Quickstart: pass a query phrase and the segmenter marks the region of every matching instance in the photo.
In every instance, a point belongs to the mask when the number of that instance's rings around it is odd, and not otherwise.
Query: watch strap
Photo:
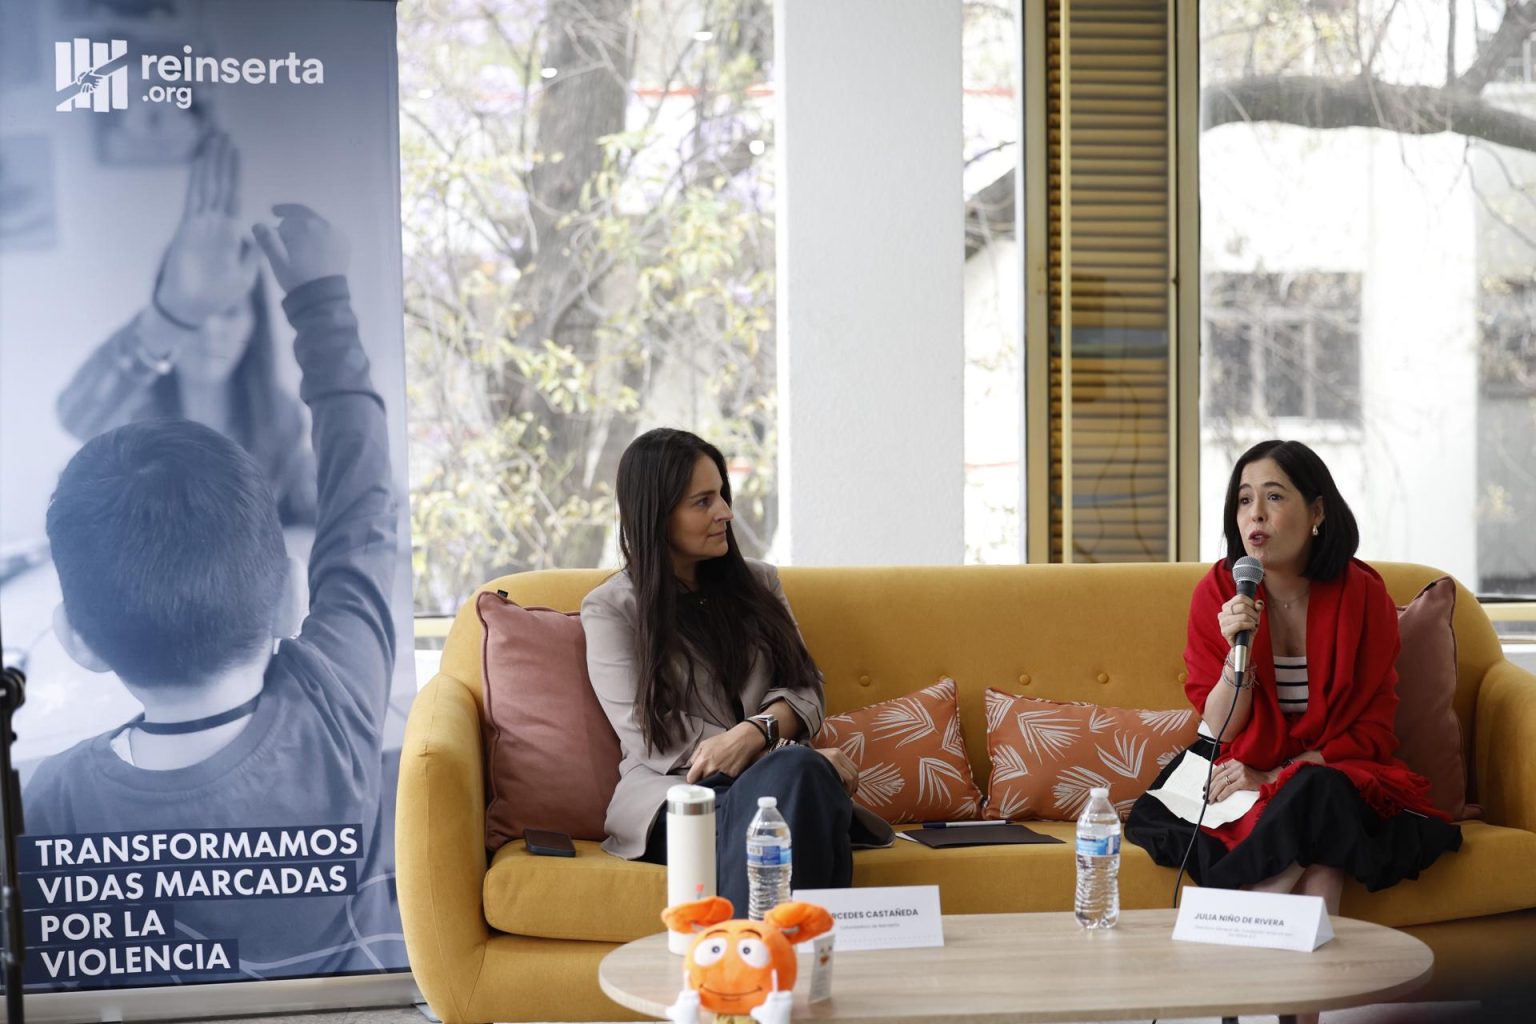
[[[765,748],[770,748],[775,745],[777,738],[777,720],[769,713],[750,716],[747,720],[757,727],[763,737]]]

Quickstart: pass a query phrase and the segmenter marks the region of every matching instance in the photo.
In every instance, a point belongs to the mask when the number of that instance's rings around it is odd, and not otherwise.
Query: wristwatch
[[[765,749],[770,749],[777,745],[779,738],[779,725],[776,717],[770,713],[762,713],[748,717],[747,720],[756,726],[761,732],[764,739]]]

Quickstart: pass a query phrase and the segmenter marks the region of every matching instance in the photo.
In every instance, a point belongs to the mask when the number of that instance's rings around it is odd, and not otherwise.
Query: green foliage
[[[498,0],[423,0],[401,8],[402,175],[413,543],[417,612],[450,612],[480,583],[503,572],[612,563],[613,481],[618,455],[638,431],[664,423],[696,430],[727,452],[737,493],[738,535],[754,554],[770,543],[776,518],[773,232],[765,101],[751,94],[763,81],[772,38],[764,0]]]

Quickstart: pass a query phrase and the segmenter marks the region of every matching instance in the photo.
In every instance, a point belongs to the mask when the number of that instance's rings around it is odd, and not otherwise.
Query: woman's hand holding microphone
[[[1227,722],[1237,708],[1236,701],[1243,695],[1228,688],[1239,686],[1232,664],[1231,648],[1235,647],[1238,635],[1247,632],[1250,638],[1259,625],[1262,602],[1240,592],[1223,603],[1217,611],[1218,629],[1229,645],[1227,663],[1222,670],[1222,680],[1227,686],[1217,688],[1223,692],[1212,691],[1204,710],[1205,720],[1213,735],[1220,729],[1224,740],[1230,741]],[[1217,766],[1209,782],[1208,799],[1214,803],[1237,791],[1258,788],[1272,779],[1272,773],[1254,771],[1234,759]],[[1246,710],[1240,721],[1246,721]],[[1247,683],[1238,689],[1247,689]]]
[[[1251,632],[1257,630],[1263,605],[1261,601],[1244,595],[1238,594],[1223,604],[1218,611],[1218,626],[1220,633],[1227,641],[1230,646],[1235,644],[1238,634],[1246,631]]]

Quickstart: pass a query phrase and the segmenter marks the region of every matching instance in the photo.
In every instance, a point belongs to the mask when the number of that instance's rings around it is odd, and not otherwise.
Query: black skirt
[[[1188,861],[1188,873],[1200,886],[1233,889],[1272,878],[1294,862],[1306,867],[1318,864],[1339,868],[1373,892],[1406,879],[1413,879],[1445,852],[1459,850],[1462,840],[1459,826],[1406,810],[1384,820],[1367,804],[1345,774],[1319,765],[1301,769],[1270,799],[1250,834],[1230,851],[1221,840],[1201,830]],[[1159,865],[1177,868],[1183,861],[1195,826],[1171,813],[1157,798],[1144,794],[1133,806],[1124,828],[1125,838],[1146,850]],[[1183,759],[1182,753],[1163,770],[1150,788],[1159,788]],[[1209,758],[1211,744],[1202,738],[1191,749]]]

